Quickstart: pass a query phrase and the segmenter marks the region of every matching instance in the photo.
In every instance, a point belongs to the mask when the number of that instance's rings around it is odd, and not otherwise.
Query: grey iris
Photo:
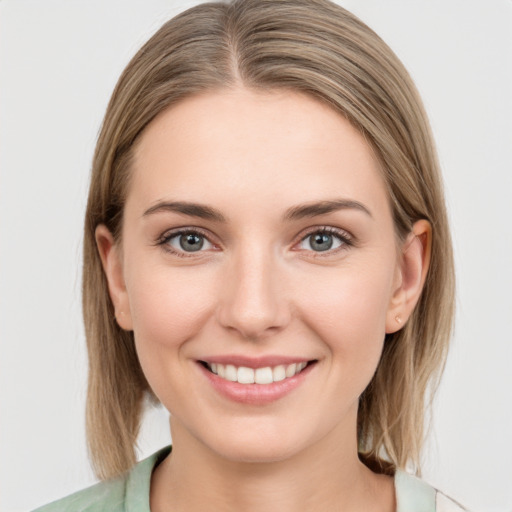
[[[190,252],[198,251],[203,247],[204,243],[204,239],[196,234],[190,233],[191,234],[181,235],[179,239],[181,248],[185,251]]]
[[[333,239],[332,235],[327,234],[323,233],[318,233],[311,236],[310,241],[311,248],[316,251],[324,251],[328,250],[332,247],[333,243]]]

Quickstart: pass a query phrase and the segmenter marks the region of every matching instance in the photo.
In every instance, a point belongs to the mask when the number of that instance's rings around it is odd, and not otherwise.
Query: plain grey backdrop
[[[81,230],[91,156],[105,107],[118,75],[136,50],[165,20],[198,1],[143,0],[1,0],[0,13],[0,511],[11,512],[29,510],[94,482],[86,457],[84,426],[84,405],[87,365],[80,307]],[[424,478],[478,512],[512,512],[512,122],[512,1],[508,0],[338,0],[377,31],[407,65],[424,99],[438,144],[454,238],[458,281],[456,333],[442,384],[435,406],[434,427],[425,452]],[[170,442],[166,411],[154,408],[148,414],[139,443],[141,458]]]

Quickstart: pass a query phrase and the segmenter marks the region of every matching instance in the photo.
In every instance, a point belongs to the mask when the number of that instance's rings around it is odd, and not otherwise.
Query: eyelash
[[[325,257],[330,256],[348,248],[354,246],[354,241],[352,236],[344,230],[330,226],[317,226],[309,228],[305,234],[302,234],[298,241],[293,244],[295,246],[305,241],[310,236],[318,234],[324,234],[332,236],[338,239],[341,243],[340,247],[323,251],[306,251],[312,253],[313,257]],[[193,252],[180,251],[176,250],[169,245],[169,241],[177,237],[184,235],[196,235],[205,239],[214,246],[216,245],[211,241],[208,233],[196,227],[190,227],[166,232],[158,239],[155,245],[160,246],[167,252],[182,258],[194,257]],[[205,252],[200,250],[196,252]]]
[[[188,253],[185,251],[178,251],[173,248],[169,245],[170,240],[176,237],[183,235],[195,235],[205,239],[210,243],[215,246],[216,245],[210,239],[208,233],[200,229],[195,227],[189,228],[182,228],[177,230],[169,231],[165,232],[157,241],[156,245],[161,246],[163,250],[173,255],[184,258],[193,257],[193,252]],[[196,251],[199,252],[205,252],[203,251]]]
[[[312,256],[316,258],[328,257],[354,246],[354,239],[347,231],[330,226],[317,226],[308,229],[305,234],[301,235],[299,241],[293,245],[296,245],[303,242],[308,239],[307,238],[317,234],[324,235],[329,235],[335,237],[341,242],[340,246],[334,249],[329,249],[325,251],[315,251],[311,250]]]

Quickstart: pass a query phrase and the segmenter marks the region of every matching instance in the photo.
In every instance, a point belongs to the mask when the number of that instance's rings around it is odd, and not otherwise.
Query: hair
[[[425,418],[444,366],[453,322],[454,302],[454,275],[452,250],[438,162],[429,124],[416,88],[401,62],[379,36],[352,14],[328,0],[238,0],[228,3],[206,3],[189,9],[164,24],[135,55],[122,74],[110,100],[96,146],[85,221],[83,279],[83,308],[89,360],[89,375],[86,418],[89,450],[94,471],[103,480],[126,471],[136,462],[135,449],[145,398],[154,397],[140,366],[134,346],[133,334],[118,327],[95,239],[95,229],[100,223],[107,226],[116,241],[120,243],[125,201],[130,182],[131,162],[138,138],[153,119],[174,104],[192,95],[239,86],[259,91],[286,90],[302,92],[330,106],[361,132],[379,160],[389,195],[397,238],[404,241],[416,220],[427,219],[432,227],[431,261],[424,288],[414,312],[401,330],[386,337],[380,362],[371,382],[360,398],[358,417],[358,443],[361,460],[385,473],[411,464],[420,473],[421,449],[425,432]]]

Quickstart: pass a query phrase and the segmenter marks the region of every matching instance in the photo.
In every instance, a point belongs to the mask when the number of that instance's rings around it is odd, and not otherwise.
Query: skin
[[[154,472],[151,489],[151,511],[196,511],[212,509],[223,511],[396,510],[392,478],[374,474],[358,460],[356,434],[358,399],[376,370],[386,334],[401,329],[419,298],[428,265],[431,228],[426,221],[418,221],[404,243],[397,241],[387,194],[379,164],[363,138],[344,118],[311,97],[288,91],[260,93],[241,88],[192,96],[163,113],[145,130],[137,146],[123,222],[122,241],[116,244],[106,227],[98,226],[96,235],[119,325],[134,332],[137,351],[149,384],[171,414],[173,452]],[[298,387],[280,399],[264,405],[237,403],[217,393],[197,361],[224,354],[249,356],[277,355],[317,361]],[[293,207],[343,199],[361,205],[289,220],[286,215]],[[200,203],[218,211],[225,220],[206,219],[156,206],[171,201]],[[172,229],[197,227],[205,237],[202,251],[185,253]],[[326,227],[336,230],[331,250],[316,251],[310,235]]]

